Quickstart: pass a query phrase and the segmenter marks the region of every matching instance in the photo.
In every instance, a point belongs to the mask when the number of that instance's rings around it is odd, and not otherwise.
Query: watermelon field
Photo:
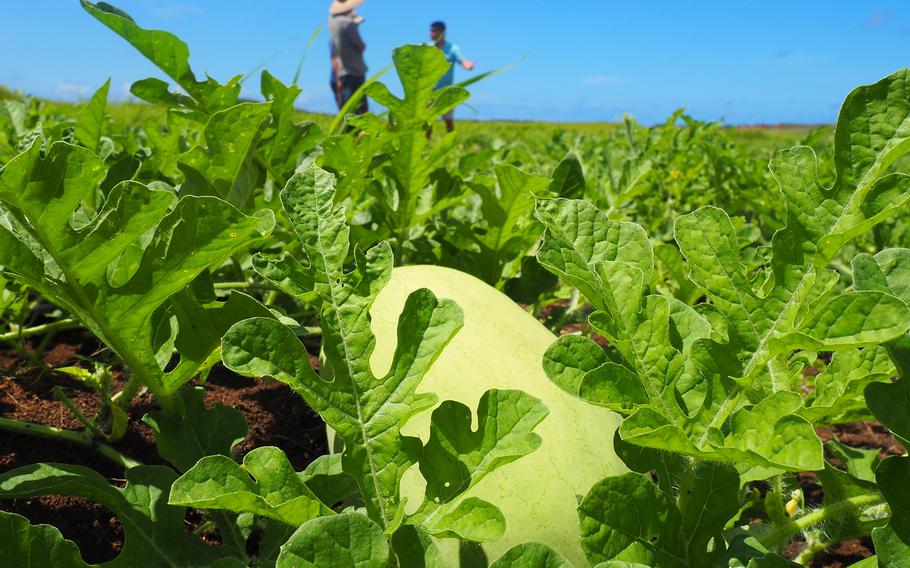
[[[464,121],[447,134],[438,119],[468,101],[473,84],[488,75],[434,91],[450,64],[435,46],[403,44],[390,56],[394,67],[369,79],[336,116],[299,111],[300,86],[261,70],[257,100],[241,97],[241,74],[222,83],[189,67],[189,46],[169,32],[152,30],[112,5],[82,0],[83,16],[146,57],[168,80],[149,78],[132,83],[133,102],[112,101],[110,80],[80,104],[0,91],[0,567],[337,568],[667,568],[910,567],[910,277],[910,69],[844,93],[836,125],[738,129],[677,112],[660,124],[574,124]],[[352,113],[363,96],[373,112]]]

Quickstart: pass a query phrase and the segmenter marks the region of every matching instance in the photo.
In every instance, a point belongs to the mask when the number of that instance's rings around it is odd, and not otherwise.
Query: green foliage
[[[217,361],[220,336],[233,322],[254,315],[269,316],[269,312],[252,298],[238,293],[225,303],[198,298],[187,286],[243,248],[249,239],[269,233],[274,222],[270,212],[250,217],[218,198],[187,196],[178,200],[171,192],[151,190],[133,181],[117,185],[107,196],[100,196],[98,186],[104,171],[97,157],[81,148],[57,141],[43,157],[37,145],[8,163],[0,175],[0,263],[9,273],[74,315],[122,359],[133,374],[165,403],[179,387]],[[182,355],[175,369],[164,371],[173,347]],[[96,211],[86,205],[97,200],[104,202]]]
[[[682,525],[693,498],[702,489],[698,469],[702,463],[726,462],[737,467],[739,480],[730,486],[791,471],[823,470],[822,447],[809,420],[839,419],[864,408],[856,393],[865,386],[870,409],[875,413],[875,392],[902,388],[882,381],[891,371],[876,345],[901,339],[910,325],[910,309],[885,286],[868,286],[858,291],[838,291],[838,275],[827,267],[846,242],[897,211],[906,198],[903,174],[884,174],[903,149],[902,103],[888,104],[904,95],[907,72],[901,72],[874,86],[857,89],[843,104],[835,142],[836,184],[827,189],[814,178],[814,154],[802,147],[779,153],[771,163],[788,210],[787,224],[772,237],[769,267],[751,275],[741,254],[737,231],[725,211],[709,205],[677,219],[674,233],[692,279],[711,303],[691,307],[674,298],[650,292],[655,261],[651,244],[640,225],[614,221],[590,203],[576,200],[541,200],[536,214],[548,229],[537,257],[543,266],[578,288],[596,309],[589,319],[591,327],[612,344],[608,351],[583,338],[563,337],[549,350],[543,365],[555,383],[570,393],[627,415],[618,432],[622,443],[687,456],[678,472],[667,471],[683,480],[677,494],[634,475],[606,479],[592,490],[593,506],[581,506],[583,531],[591,535],[585,547],[591,560],[642,559],[662,565],[700,565],[710,537],[715,537],[738,510],[731,495],[720,501],[735,505],[719,516],[713,529],[710,518],[699,517],[709,530],[693,548]],[[820,390],[808,408],[796,390],[804,359],[812,360],[815,351],[841,351],[819,379]],[[832,504],[865,497],[873,488],[856,480],[846,484],[838,470],[829,470],[822,478]],[[871,122],[883,125],[864,146],[851,141]],[[627,508],[649,512],[649,524],[640,519],[627,529]],[[867,534],[871,527],[856,520],[842,535]],[[885,462],[875,470],[891,473]],[[775,537],[764,537],[765,542],[780,544]],[[885,404],[895,407],[893,393]]]
[[[126,484],[122,489],[112,485],[95,471],[79,466],[60,464],[38,464],[20,468],[0,475],[0,498],[12,499],[54,494],[82,497],[100,503],[115,514],[123,526],[125,544],[116,559],[100,565],[111,568],[154,564],[172,567],[200,567],[213,565],[215,561],[226,556],[225,552],[207,545],[184,529],[186,509],[167,504],[170,486],[176,477],[172,470],[159,466],[144,466],[131,469],[126,473]],[[86,567],[71,541],[64,540],[59,532],[46,526],[28,526],[16,515],[1,513],[2,524],[19,529],[0,532],[0,554],[8,558],[10,566],[37,566],[31,551],[38,551],[52,561],[50,565],[66,568]]]
[[[240,90],[239,75],[223,86],[210,77],[203,81],[198,81],[189,64],[189,50],[186,44],[170,33],[157,30],[147,30],[139,27],[128,14],[104,2],[94,4],[86,0],[80,0],[83,8],[99,21],[127,41],[154,64],[189,95],[169,92],[167,83],[158,79],[149,78],[135,83],[131,88],[131,92],[138,97],[149,102],[171,104],[188,107],[202,114],[209,114],[236,105]]]
[[[386,539],[380,527],[364,516],[356,513],[352,513],[314,519],[301,526],[282,547],[276,566],[282,568],[310,567],[315,568],[332,567],[383,568],[389,564],[390,550]]]
[[[16,566],[23,568],[40,568],[48,566],[57,566],[64,568],[88,566],[81,559],[78,547],[72,541],[66,540],[56,528],[50,525],[30,525],[27,518],[3,511],[0,514],[0,534],[4,535],[0,541],[0,559],[5,565]]]
[[[162,407],[146,415],[161,457],[183,475],[160,466],[131,466],[123,488],[78,465],[37,464],[0,474],[0,499],[62,494],[89,498],[112,510],[124,525],[123,553],[105,566],[447,566],[454,540],[463,564],[564,568],[584,554],[593,566],[716,566],[781,567],[810,563],[815,552],[834,542],[871,535],[878,555],[857,565],[903,566],[910,555],[910,459],[820,440],[817,431],[833,424],[875,418],[906,446],[910,438],[910,294],[910,255],[906,209],[910,71],[902,71],[848,95],[834,129],[776,133],[734,131],[675,112],[661,125],[562,126],[461,124],[459,132],[433,141],[426,135],[440,116],[468,99],[467,84],[435,90],[449,65],[433,46],[403,46],[391,54],[403,96],[371,77],[361,92],[387,109],[380,114],[317,119],[329,135],[294,109],[301,89],[261,72],[262,104],[238,100],[243,76],[199,79],[189,65],[189,46],[168,32],[145,29],[116,6],[82,0],[83,9],[142,53],[171,80],[140,79],[130,92],[153,105],[108,104],[110,80],[79,106],[55,103],[5,91],[0,94],[0,307],[5,342],[38,365],[55,332],[82,326],[104,343],[129,371],[122,392],[114,393],[111,359],[59,369],[93,388],[102,407],[85,432],[41,431],[91,446],[124,466],[135,464],[110,446],[126,433],[128,402],[144,387]],[[526,375],[508,377],[462,404],[423,380],[466,319],[458,305],[423,288],[411,293],[396,320],[394,353],[380,366],[373,361],[380,334],[370,315],[395,263],[455,266],[504,291],[561,334],[542,359],[552,387],[623,418],[615,437],[613,415],[604,414],[603,446],[619,455],[630,470],[575,488],[582,543],[501,541],[497,560],[482,559],[513,523],[520,529],[531,522],[497,506],[493,472],[555,440],[564,445],[589,443],[552,436],[546,404],[512,386],[530,384]],[[320,457],[300,472],[276,446],[235,455],[248,427],[239,410],[204,404],[204,386],[186,387],[219,361],[244,376],[269,375],[291,386],[340,438],[343,453]],[[86,567],[76,547],[55,529],[0,511],[0,565]],[[225,544],[210,548],[182,528],[187,507],[200,508]],[[513,357],[527,331],[499,313],[484,316],[513,342],[496,357]],[[825,493],[819,507],[809,506],[795,475],[813,471]],[[775,154],[767,176],[765,150],[785,136],[803,144]],[[782,554],[797,534],[807,545],[792,562]],[[401,486],[408,469],[421,484],[415,492]],[[0,417],[0,426],[21,432],[22,425]],[[309,361],[319,347],[322,355],[318,374]],[[448,382],[483,379],[459,373]]]
[[[440,51],[432,46],[405,46],[394,50],[392,58],[404,92],[404,99],[396,98],[383,83],[373,83],[365,93],[389,109],[390,132],[386,137],[385,148],[390,157],[385,171],[394,183],[396,195],[394,211],[388,211],[388,225],[393,228],[400,257],[409,232],[424,216],[418,210],[418,200],[424,191],[432,171],[453,148],[454,139],[449,136],[426,152],[428,142],[424,132],[436,119],[468,98],[467,90],[452,85],[434,92],[434,87],[450,66]],[[434,213],[440,210],[437,199],[437,204],[429,210]]]
[[[333,514],[332,510],[322,504],[298,476],[281,450],[273,447],[259,447],[245,455],[242,467],[226,456],[210,455],[203,457],[173,485],[169,502],[174,505],[190,507],[254,513],[296,526],[321,516]]]
[[[186,472],[203,457],[216,455],[229,456],[233,448],[246,437],[248,427],[246,419],[238,410],[219,404],[211,408],[206,408],[204,401],[204,388],[184,388],[179,392],[182,399],[180,414],[157,411],[146,414],[142,419],[154,432],[158,454],[169,462],[180,472]]]
[[[286,272],[287,259],[270,260],[259,257],[255,265],[264,276],[280,274],[279,287],[300,292],[310,286],[320,303],[325,367],[322,377],[315,375],[303,346],[290,328],[271,318],[252,318],[233,325],[223,339],[223,360],[228,367],[244,375],[269,375],[290,385],[345,441],[340,468],[356,483],[368,516],[387,534],[393,534],[403,523],[416,525],[431,536],[493,541],[504,532],[504,518],[494,505],[477,498],[457,499],[488,473],[538,448],[541,439],[531,431],[548,413],[543,403],[519,391],[490,390],[477,405],[478,431],[471,430],[472,411],[460,403],[447,401],[433,412],[430,440],[425,447],[419,438],[402,435],[400,429],[410,417],[433,406],[436,395],[416,392],[419,382],[461,324],[461,311],[453,301],[438,300],[426,288],[411,294],[399,320],[396,353],[386,377],[374,376],[369,360],[375,341],[367,314],[374,299],[389,278],[392,265],[391,251],[385,243],[365,252],[351,251],[344,211],[333,204],[334,181],[331,175],[315,167],[293,176],[280,196],[286,213],[298,235],[308,263],[293,263],[294,273]],[[177,503],[242,512],[253,512],[297,525],[330,513],[299,479],[279,449],[260,448],[245,457],[243,471],[228,458],[205,457],[175,484],[173,499]],[[399,487],[404,470],[417,463],[427,482],[426,499],[415,512],[406,515]],[[301,544],[311,538],[304,523],[298,533]],[[344,270],[349,252],[354,252],[354,270]],[[309,274],[297,280],[295,274]]]
[[[898,565],[898,559],[907,557],[910,551],[910,494],[907,490],[907,483],[910,478],[910,458],[906,456],[890,456],[880,462],[874,470],[875,480],[888,503],[892,514],[890,522],[887,526],[873,531],[873,538],[882,560]],[[906,404],[910,397],[910,389],[907,377],[910,370],[910,337],[905,335],[887,344],[888,352],[897,370],[897,380],[893,382],[872,383],[865,387],[865,399],[871,413],[900,440],[906,444],[910,437],[910,407]],[[890,291],[905,301],[910,301],[910,249],[887,249],[875,255],[860,255],[855,258],[853,264],[855,282],[858,288]]]
[[[98,152],[105,115],[105,110],[110,84],[110,78],[95,93],[77,118],[75,133],[75,137],[82,145],[96,153]]]

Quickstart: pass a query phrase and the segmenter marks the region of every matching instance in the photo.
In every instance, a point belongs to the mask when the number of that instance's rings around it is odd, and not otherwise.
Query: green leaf
[[[481,183],[469,184],[473,191],[479,195],[482,201],[481,211],[487,228],[481,235],[473,237],[481,248],[481,260],[485,267],[472,267],[472,272],[476,273],[482,270],[484,280],[493,285],[498,285],[502,279],[512,276],[503,272],[514,258],[523,256],[538,240],[541,230],[531,217],[535,201],[535,196],[548,188],[550,180],[544,177],[528,174],[511,165],[496,164],[495,171],[499,189],[498,194],[493,188]]]
[[[910,543],[910,488],[908,488],[908,480],[910,480],[910,458],[904,457],[891,456],[883,460],[875,470],[875,476],[880,490],[885,497],[891,509],[891,517],[889,525],[889,529],[893,531],[896,536],[906,543]]]
[[[170,504],[189,507],[226,510],[239,513],[249,512],[275,519],[291,525],[300,525],[319,516],[334,514],[331,509],[318,500],[294,470],[283,452],[278,448],[266,446],[255,449],[245,455],[242,466],[225,456],[205,456],[196,465],[175,481],[171,489]]]
[[[833,295],[830,289],[835,277],[830,271],[817,271],[814,264],[808,264],[801,258],[787,258],[792,251],[781,244],[774,265],[783,280],[770,291],[767,299],[760,296],[749,280],[740,259],[735,230],[726,213],[719,209],[707,207],[677,219],[675,235],[690,266],[692,279],[706,291],[713,304],[727,317],[746,357],[740,376],[752,378],[769,373],[766,366],[775,357],[786,355],[797,349],[832,350],[878,344],[900,335],[902,329],[910,325],[910,311],[892,296],[878,292],[849,292]],[[813,262],[828,262],[826,257]],[[788,228],[777,235],[787,235]]]
[[[506,281],[502,290],[517,303],[531,305],[537,304],[543,296],[557,287],[559,281],[554,275],[543,269],[534,256],[523,256],[520,262],[520,273],[517,277],[513,277]]]
[[[450,66],[441,51],[432,46],[405,45],[394,50],[392,58],[404,92],[404,98],[399,98],[392,94],[385,85],[378,83],[370,85],[366,94],[390,110],[393,122],[405,123],[414,122],[425,124],[437,118],[467,98],[468,94],[464,88],[452,87],[434,90],[438,81],[448,70]]]
[[[686,543],[688,557],[693,565],[706,565],[718,553],[719,543],[723,542],[722,533],[727,523],[739,513],[739,499],[740,477],[732,466],[707,462],[700,462],[693,471],[694,480],[687,494],[678,500],[682,515],[682,533]],[[714,550],[708,553],[709,545],[714,538]]]
[[[30,525],[27,518],[0,510],[0,563],[5,566],[14,566],[20,568],[43,568],[51,566],[58,568],[85,568],[89,565],[82,560],[76,544],[64,538],[57,528],[50,525]]]
[[[103,125],[107,100],[110,84],[109,78],[93,95],[87,105],[79,114],[76,121],[75,136],[78,141],[84,146],[90,150],[97,153]]]
[[[476,499],[469,510],[464,506],[465,501],[455,504],[455,498],[466,492],[494,470],[532,452],[541,445],[541,437],[532,431],[548,413],[546,406],[537,399],[521,391],[489,390],[482,396],[477,409],[477,430],[472,431],[472,410],[458,402],[446,401],[433,411],[430,428],[430,439],[424,448],[420,463],[420,470],[427,482],[425,503],[410,521],[421,523],[434,537],[441,532],[454,532],[469,540],[495,540],[501,536],[504,526],[491,526],[489,531],[481,532],[476,530],[493,506]],[[453,528],[453,521],[464,527],[469,518],[475,519],[468,527],[474,529],[471,536]],[[496,509],[490,519],[503,519]]]
[[[93,3],[86,0],[80,0],[82,7],[95,18],[127,41],[189,94],[195,102],[199,109],[214,112],[236,104],[240,89],[239,76],[222,86],[213,79],[209,78],[205,81],[198,81],[189,64],[189,50],[186,44],[172,34],[164,31],[143,29],[125,12],[104,2]]]
[[[358,505],[362,505],[360,500],[359,491],[355,480],[343,472],[341,454],[330,454],[320,456],[310,463],[300,475],[306,485],[321,502],[331,505],[340,502]]]
[[[421,510],[413,518],[409,518],[407,522],[419,522],[421,528],[431,535],[441,538],[456,538],[460,540],[473,542],[494,541],[500,539],[506,531],[506,521],[500,510],[493,504],[475,497],[468,497],[451,505],[436,507],[428,507],[432,512],[425,516]]]
[[[358,482],[369,515],[385,528],[391,524],[399,507],[399,482],[404,471],[418,460],[422,445],[417,438],[402,436],[399,430],[407,419],[435,403],[435,396],[415,392],[420,380],[462,323],[461,310],[451,301],[439,301],[427,289],[411,294],[399,320],[397,353],[386,376],[375,377],[368,361],[375,342],[368,316],[369,308],[390,274],[393,259],[387,245],[379,245],[364,254],[355,250],[353,271],[344,271],[349,249],[349,234],[343,210],[333,204],[334,184],[332,176],[315,167],[293,177],[281,196],[284,208],[301,242],[313,274],[313,287],[322,304],[323,351],[332,374],[319,379],[311,368],[304,347],[290,329],[277,322],[259,318],[248,320],[232,327],[223,339],[223,360],[228,367],[240,373],[254,376],[269,375],[290,385],[345,440],[343,470]]]
[[[210,267],[217,266],[246,245],[250,239],[269,233],[275,221],[270,211],[248,217],[218,198],[189,196],[176,201],[170,192],[153,190],[134,182],[118,184],[106,197],[98,212],[84,209],[96,199],[103,168],[99,159],[86,149],[58,142],[42,157],[37,144],[7,163],[0,177],[0,264],[22,281],[75,316],[122,359],[134,374],[164,402],[183,384],[217,360],[218,339],[231,322],[247,317],[271,315],[269,311],[251,298],[237,295],[227,302],[203,304],[189,297],[186,287]],[[156,358],[161,344],[155,339],[158,310],[173,310],[181,330],[175,339],[181,358],[177,367],[166,373]],[[92,220],[76,228],[70,219],[81,209]],[[144,250],[136,248],[136,243],[152,234]]]
[[[901,539],[894,530],[889,527],[875,529],[872,533],[873,541],[878,559],[878,566],[886,566],[889,568],[906,568],[910,567],[910,543],[905,539]]]
[[[867,482],[874,483],[875,479],[875,469],[880,460],[878,449],[865,449],[850,447],[836,440],[831,440],[825,444],[826,450],[843,463],[843,465],[849,475],[856,479]]]
[[[281,548],[276,568],[350,568],[384,568],[389,564],[390,551],[382,529],[365,516],[354,513],[314,519],[302,525]]]
[[[274,132],[264,134],[264,156],[272,175],[277,175],[282,183],[292,175],[300,159],[315,148],[322,134],[317,126],[311,122],[298,123],[294,121],[296,113],[295,102],[302,89],[295,85],[286,86],[267,71],[263,71],[261,77],[261,91],[266,100],[271,102],[272,128]]]
[[[491,564],[489,568],[572,568],[572,564],[563,557],[551,549],[540,543],[525,543],[514,547],[510,549]]]
[[[895,434],[905,439],[910,439],[910,412],[907,407],[910,400],[910,382],[906,379],[910,371],[910,340],[906,335],[887,345],[888,352],[896,369],[899,380],[892,382],[872,383],[865,388],[865,399],[871,413]],[[855,285],[860,289],[891,292],[905,302],[910,301],[910,249],[885,249],[874,256],[866,255],[858,255],[853,262]]]
[[[400,566],[412,566],[416,568],[448,568],[443,554],[436,545],[435,541],[423,528],[413,525],[402,525],[394,534],[392,538],[392,547]]]
[[[604,285],[590,267],[607,262],[627,263],[641,270],[645,282],[649,282],[653,264],[651,248],[644,230],[639,226],[632,223],[610,223],[597,208],[584,201],[555,199],[537,201],[537,216],[547,227],[547,235],[537,256],[542,265],[576,287],[600,310],[606,311]]]
[[[186,175],[186,182],[181,192],[190,195],[215,195],[242,209],[248,205],[257,186],[258,171],[253,162],[253,154],[260,136],[268,122],[271,103],[242,103],[211,115],[204,129],[205,148],[196,145],[178,158],[178,165]]]
[[[586,183],[582,166],[577,155],[570,153],[559,162],[554,170],[550,180],[549,191],[558,197],[569,198],[579,198],[584,194],[586,187]]]
[[[705,206],[676,220],[674,234],[693,282],[705,292],[711,306],[694,310],[647,290],[653,281],[653,254],[641,227],[612,221],[588,202],[557,200],[540,201],[537,214],[548,230],[537,257],[546,268],[580,290],[597,310],[588,318],[595,331],[606,338],[615,349],[601,379],[591,382],[583,394],[581,384],[592,368],[556,378],[589,399],[629,414],[620,429],[621,439],[641,446],[683,453],[696,458],[737,463],[746,481],[781,472],[821,468],[821,445],[809,420],[793,415],[801,406],[792,391],[797,387],[798,362],[788,361],[795,350],[836,351],[870,347],[902,337],[910,325],[910,307],[881,289],[837,292],[838,275],[826,267],[844,244],[896,212],[909,197],[907,176],[885,174],[889,165],[910,147],[904,126],[906,102],[896,102],[907,90],[908,71],[902,71],[873,86],[860,88],[848,97],[840,116],[835,143],[836,184],[826,189],[816,178],[815,156],[809,148],[797,148],[777,154],[771,165],[787,207],[787,225],[773,236],[769,263],[756,274],[741,248],[739,231],[723,209]],[[826,404],[841,402],[845,411],[855,411],[857,382],[877,380],[867,373],[844,378],[848,365],[837,365],[824,380],[829,384],[850,385],[842,391],[823,392]],[[826,418],[830,411],[821,406],[805,414],[812,418]],[[887,383],[872,383],[867,391],[890,387]],[[881,124],[870,138],[868,124]]]
[[[372,83],[365,87],[366,94],[389,109],[391,134],[385,137],[389,160],[387,169],[396,186],[397,206],[389,224],[400,243],[407,238],[408,231],[418,223],[417,207],[418,199],[428,183],[430,174],[454,147],[454,137],[449,135],[427,152],[428,142],[424,132],[436,119],[468,98],[468,92],[461,87],[451,86],[433,90],[438,81],[450,67],[440,50],[432,46],[405,45],[394,50],[392,58],[404,92],[404,98],[398,98],[382,83]]]
[[[102,565],[111,568],[142,566],[151,564],[170,568],[187,567],[200,568],[211,565],[224,556],[224,552],[209,546],[184,529],[186,509],[166,504],[170,487],[176,476],[169,468],[158,466],[139,466],[126,471],[126,484],[122,489],[112,485],[95,471],[79,466],[60,464],[36,464],[16,469],[0,475],[0,498],[16,499],[55,494],[81,497],[98,502],[113,512],[123,526],[124,536],[123,548],[117,558]],[[54,531],[32,527],[28,532],[45,537],[54,537]],[[68,554],[66,545],[57,544],[56,550],[61,554]],[[0,539],[16,534],[2,531]],[[9,551],[8,547],[0,545],[0,550]]]
[[[815,394],[798,414],[818,426],[866,419],[871,416],[863,397],[863,389],[872,383],[886,381],[893,376],[895,371],[885,348],[878,347],[871,347],[860,350],[849,350],[836,352],[827,368],[814,378]]]
[[[543,367],[550,379],[558,386],[571,395],[578,396],[581,385],[587,374],[599,368],[609,362],[608,357],[602,348],[593,341],[585,337],[573,335],[560,336],[548,349],[543,358]]]
[[[182,399],[182,414],[177,415],[160,411],[153,411],[143,416],[143,421],[153,430],[158,454],[175,466],[178,471],[186,472],[203,457],[217,454],[229,456],[234,446],[242,441],[247,435],[248,425],[245,417],[239,410],[220,404],[208,409],[204,403],[205,391],[202,387],[183,388],[180,392]]]
[[[638,545],[647,551],[649,564],[656,567],[686,565],[685,545],[681,535],[682,519],[680,513],[670,496],[662,492],[647,478],[638,474],[630,473],[624,475],[606,478],[594,486],[579,506],[579,514],[582,530],[582,545],[589,560],[593,564],[613,559],[634,545]],[[628,513],[635,511],[634,516]]]

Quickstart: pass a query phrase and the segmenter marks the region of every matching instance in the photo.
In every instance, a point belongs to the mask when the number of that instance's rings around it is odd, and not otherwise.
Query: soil
[[[239,457],[254,447],[274,445],[282,448],[295,468],[300,470],[327,451],[324,426],[320,418],[284,384],[267,379],[247,379],[216,365],[204,385],[207,405],[223,404],[242,410],[249,423],[249,435],[236,449]],[[14,350],[0,351],[0,416],[75,430],[82,429],[82,424],[54,393],[54,388],[60,386],[71,401],[87,416],[93,416],[99,405],[97,394],[78,382],[60,373],[38,370],[33,363]],[[0,501],[0,509],[23,515],[33,523],[52,524],[79,546],[85,562],[99,563],[115,559],[124,544],[122,528],[114,513],[94,502],[76,497],[48,496],[14,501]],[[2,432],[0,436],[0,473],[36,462],[63,462],[91,467],[118,485],[123,483],[123,469],[90,450],[67,443]],[[150,395],[136,397],[129,410],[130,421],[127,434],[113,446],[122,453],[145,464],[165,464],[157,455],[152,430],[141,421],[143,415],[156,408]],[[904,450],[881,425],[874,421],[834,426],[818,432],[823,440],[836,438],[849,446],[880,449],[882,456],[903,454]],[[53,348],[43,354],[41,361],[50,368],[78,364],[86,357],[103,357],[104,353],[94,338],[77,333],[62,334]],[[814,568],[844,568],[875,553],[870,538],[847,540],[817,554],[810,565]],[[797,476],[803,488],[807,507],[819,506],[824,493],[813,473],[802,473]],[[189,511],[186,522],[188,531],[199,527],[204,520],[199,511]],[[570,321],[559,334],[575,332],[587,324]],[[207,532],[199,537],[213,545],[221,543],[217,533]],[[796,540],[784,551],[791,557],[798,554],[803,544]],[[122,382],[120,374],[115,371],[114,380],[118,388]],[[311,364],[317,365],[316,357],[311,353]]]
[[[302,470],[315,458],[327,452],[324,423],[303,401],[284,384],[267,379],[253,380],[236,375],[217,365],[204,385],[207,407],[219,403],[236,408],[244,413],[249,423],[248,437],[235,448],[239,456],[255,447],[273,445],[281,447],[297,470]],[[59,386],[84,415],[92,417],[99,407],[99,396],[82,384],[60,373],[39,371],[18,353],[11,350],[0,352],[0,416],[74,430],[82,429],[82,425],[64,403],[55,397],[54,388]],[[111,511],[92,501],[76,497],[48,496],[14,501],[0,500],[0,509],[25,516],[34,524],[43,523],[55,525],[64,536],[78,544],[85,561],[93,564],[113,560],[122,548],[123,538],[122,525]],[[123,484],[124,469],[92,451],[73,444],[0,431],[0,473],[22,466],[39,462],[59,462],[81,465],[94,469],[116,484]],[[141,421],[142,416],[156,408],[150,395],[136,397],[129,410],[130,422],[125,437],[112,446],[125,455],[148,465],[165,464],[157,455],[152,430]],[[93,340],[76,335],[67,337],[41,357],[48,368],[79,364],[78,356],[96,354],[99,348]],[[187,517],[187,529],[194,529],[204,521],[198,512],[191,510]],[[204,533],[201,538],[212,544],[219,544],[218,534]],[[115,371],[114,382],[119,388],[122,378]]]

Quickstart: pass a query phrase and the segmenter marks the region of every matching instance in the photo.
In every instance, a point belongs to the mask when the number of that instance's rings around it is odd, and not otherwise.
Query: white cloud
[[[93,90],[87,85],[68,81],[58,82],[55,88],[55,93],[59,96],[68,99],[79,99],[87,97]]]
[[[597,85],[620,84],[628,82],[627,78],[609,75],[604,75],[590,75],[582,78],[582,83],[588,85]]]

